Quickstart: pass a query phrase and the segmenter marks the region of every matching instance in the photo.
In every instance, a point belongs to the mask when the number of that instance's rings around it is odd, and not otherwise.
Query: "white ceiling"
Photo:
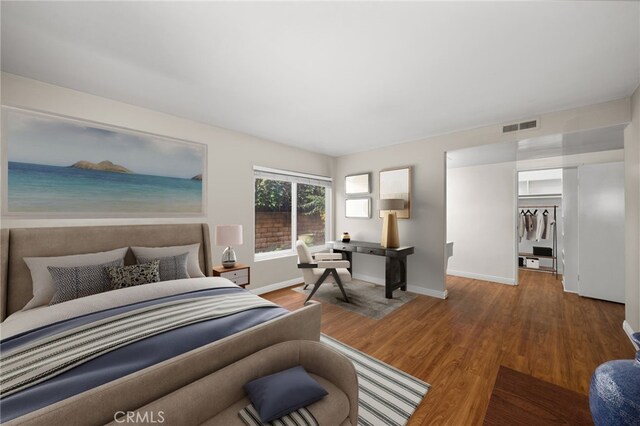
[[[18,2],[2,1],[2,67],[4,71],[211,124],[314,151],[337,156],[457,130],[534,116],[540,113],[625,97],[640,83],[640,5],[636,2],[338,2]]]
[[[561,134],[556,134],[517,141],[504,142],[451,151],[447,152],[447,168],[454,168],[538,159],[621,149],[624,149],[624,130],[627,125],[620,125],[611,127]]]

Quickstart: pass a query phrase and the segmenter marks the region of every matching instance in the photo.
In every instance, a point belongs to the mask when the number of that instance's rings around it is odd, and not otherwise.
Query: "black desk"
[[[352,241],[345,243],[338,241],[331,241],[327,243],[327,246],[337,253],[342,253],[351,264],[348,272],[352,273],[353,263],[353,253],[357,253],[380,256],[386,257],[385,276],[385,298],[392,298],[394,290],[398,288],[405,292],[407,288],[407,256],[414,253],[414,247],[408,246],[396,248],[386,248],[377,243],[358,241]]]

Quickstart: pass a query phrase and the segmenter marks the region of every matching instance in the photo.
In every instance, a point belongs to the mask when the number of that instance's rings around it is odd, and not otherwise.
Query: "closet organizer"
[[[543,212],[546,210],[548,215],[550,215],[553,219],[552,223],[550,223],[547,229],[551,232],[551,235],[546,235],[545,240],[552,239],[552,250],[550,255],[543,255],[534,253],[518,252],[518,258],[524,258],[524,265],[519,265],[519,269],[523,269],[547,273],[552,273],[557,279],[558,275],[557,239],[557,211],[558,205],[527,205],[525,206],[519,206],[518,209],[519,221],[520,219],[520,215],[525,215],[529,214],[533,220],[537,219],[537,211],[535,215],[531,212],[538,210]],[[535,259],[551,259],[552,267],[545,266],[533,267],[527,267],[528,260],[532,260]],[[535,231],[529,231],[525,229],[524,233]],[[553,211],[548,211],[553,208]]]

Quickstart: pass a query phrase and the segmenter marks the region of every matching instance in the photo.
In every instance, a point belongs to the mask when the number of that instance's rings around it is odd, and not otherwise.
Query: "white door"
[[[624,277],[624,168],[622,162],[587,165],[578,168],[579,238],[579,294],[583,296],[623,303],[625,290]]]

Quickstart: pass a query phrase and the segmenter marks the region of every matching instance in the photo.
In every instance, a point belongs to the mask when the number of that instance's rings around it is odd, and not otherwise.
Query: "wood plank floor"
[[[448,277],[447,287],[450,297],[445,301],[421,295],[381,320],[374,320],[329,304],[323,304],[322,331],[327,334],[430,383],[433,387],[410,421],[409,425],[477,425],[482,424],[500,365],[507,367],[582,394],[587,395],[590,377],[597,365],[611,359],[634,358],[634,349],[622,329],[624,305],[585,298],[562,291],[561,279],[555,280],[551,274],[520,271],[520,286],[512,286],[456,277]],[[290,289],[283,289],[262,296],[292,310],[300,308],[305,296]]]
[[[505,367],[500,367],[486,414],[484,418],[484,426],[535,426],[568,425],[593,426],[589,405],[588,396],[564,388]]]

